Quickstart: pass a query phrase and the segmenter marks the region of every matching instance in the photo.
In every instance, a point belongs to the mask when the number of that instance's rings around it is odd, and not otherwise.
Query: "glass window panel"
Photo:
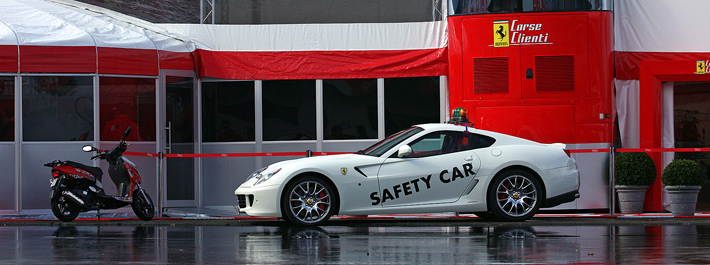
[[[93,77],[87,76],[26,76],[22,78],[23,141],[93,141]]]
[[[674,82],[673,100],[674,126],[674,140],[676,148],[706,148],[710,147],[710,117],[710,82],[704,81],[693,81],[691,82]],[[674,159],[688,159],[696,161],[704,170],[706,175],[710,178],[710,155],[706,152],[674,152]],[[710,183],[705,183],[702,187],[698,195],[698,208],[702,207],[706,208],[710,206]]]
[[[165,93],[166,93],[165,104],[165,121],[167,126],[170,127],[169,134],[170,153],[181,154],[190,154],[195,153],[194,134],[195,127],[194,112],[194,104],[195,100],[194,87],[194,78],[190,77],[176,76],[166,76]],[[166,161],[167,177],[167,200],[195,200],[195,180],[196,176],[195,167],[195,158],[173,158]]]
[[[437,75],[432,77],[397,78],[385,79],[384,92],[385,90],[385,134],[389,135],[414,125],[428,123],[440,123],[440,94],[439,96],[440,79]]]
[[[9,76],[0,76],[0,141],[14,141],[14,118],[15,104],[14,105],[15,98],[14,91],[15,83],[15,77]]]
[[[204,142],[230,142],[255,141],[255,106],[254,101],[255,97],[253,81],[242,81],[238,82],[202,82],[202,122],[203,132],[202,136]]]
[[[450,131],[441,131],[428,134],[414,141],[410,144],[414,153],[412,157],[420,157],[433,155],[453,153],[457,152],[489,147],[495,142],[495,139],[486,136],[470,133]]]
[[[275,80],[273,81],[264,81],[262,86],[263,90],[262,94],[263,102],[263,140],[268,141],[299,140],[316,140],[316,119],[315,80]]]
[[[119,141],[128,125],[132,127],[132,132],[127,139],[130,141],[155,141],[156,125],[156,84],[155,79],[149,78],[131,78],[109,77],[101,77],[99,81],[100,85],[99,95],[100,99],[100,127],[101,133],[100,140],[105,141]]]
[[[323,102],[324,136],[325,140],[352,139],[377,139],[377,79],[340,79],[338,80],[323,80]]]
[[[166,123],[171,129],[170,141],[174,144],[179,143],[187,143],[187,145],[171,145],[172,152],[179,153],[179,146],[183,146],[187,149],[183,153],[190,153],[194,152],[193,148],[195,129],[196,125],[194,121],[194,78],[190,77],[174,76],[166,76],[166,85],[165,114],[167,118]]]

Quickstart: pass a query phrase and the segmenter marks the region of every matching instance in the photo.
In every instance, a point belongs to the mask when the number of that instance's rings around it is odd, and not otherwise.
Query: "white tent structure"
[[[0,2],[0,43],[0,72],[27,73],[31,72],[50,73],[88,73],[144,75],[158,75],[159,69],[173,69],[194,70],[191,44],[167,35],[163,30],[143,21],[100,8],[72,1],[26,0],[5,0]]]
[[[135,112],[138,105],[153,118],[147,128],[152,128],[152,142],[135,144],[132,151],[156,152],[158,145],[155,140],[156,125],[156,96],[166,81],[166,71],[179,71],[195,76],[194,46],[189,42],[172,36],[153,24],[105,9],[69,0],[2,0],[0,4],[0,111],[2,117],[0,131],[0,170],[0,213],[13,213],[48,209],[47,198],[38,195],[45,192],[50,170],[41,165],[55,159],[72,160],[91,164],[88,155],[81,152],[81,146],[87,144],[103,146],[102,128],[108,118],[112,118],[111,106],[130,105]],[[144,185],[152,195],[158,191],[156,159],[136,159],[138,164],[143,164]],[[99,113],[99,109],[108,109],[109,114]],[[108,193],[113,189],[113,185],[106,185]],[[118,90],[123,97],[114,97]],[[111,182],[105,177],[104,182]]]

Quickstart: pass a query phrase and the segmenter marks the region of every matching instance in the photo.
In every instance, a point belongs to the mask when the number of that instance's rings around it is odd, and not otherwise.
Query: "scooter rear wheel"
[[[78,215],[80,211],[76,205],[65,197],[60,195],[61,196],[55,196],[51,201],[51,208],[54,215],[60,220],[65,222],[69,222],[74,220]]]
[[[134,193],[133,201],[131,205],[134,212],[139,218],[144,221],[148,221],[153,218],[155,213],[153,201],[147,193],[141,189],[136,189]]]

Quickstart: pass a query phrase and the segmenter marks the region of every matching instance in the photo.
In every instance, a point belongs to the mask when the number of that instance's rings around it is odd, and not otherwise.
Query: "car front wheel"
[[[504,221],[522,221],[531,218],[540,208],[542,192],[541,186],[537,179],[528,172],[523,170],[515,169],[502,172],[496,176],[493,180],[488,193],[488,207],[492,214],[498,219]]]
[[[294,224],[313,226],[323,224],[334,214],[338,201],[333,188],[330,184],[317,177],[308,176],[299,179],[288,184],[284,190],[281,205],[286,219]]]

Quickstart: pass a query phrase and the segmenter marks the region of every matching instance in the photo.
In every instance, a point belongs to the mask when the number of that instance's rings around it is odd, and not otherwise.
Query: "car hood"
[[[318,164],[323,163],[345,161],[363,157],[365,155],[351,154],[342,154],[338,155],[333,155],[317,156],[301,158],[282,161],[280,162],[274,163],[268,166],[269,168],[276,167],[283,167],[298,164],[311,164],[316,163]]]
[[[332,155],[308,157],[283,161],[269,165],[265,171],[280,169],[278,174],[274,176],[274,180],[269,180],[268,183],[260,184],[265,186],[276,185],[280,185],[292,177],[305,172],[315,172],[329,176],[352,176],[350,174],[370,176],[376,176],[377,172],[383,160],[383,158],[357,154],[343,154],[339,155]],[[250,186],[257,180],[253,179],[243,183],[242,186]]]

